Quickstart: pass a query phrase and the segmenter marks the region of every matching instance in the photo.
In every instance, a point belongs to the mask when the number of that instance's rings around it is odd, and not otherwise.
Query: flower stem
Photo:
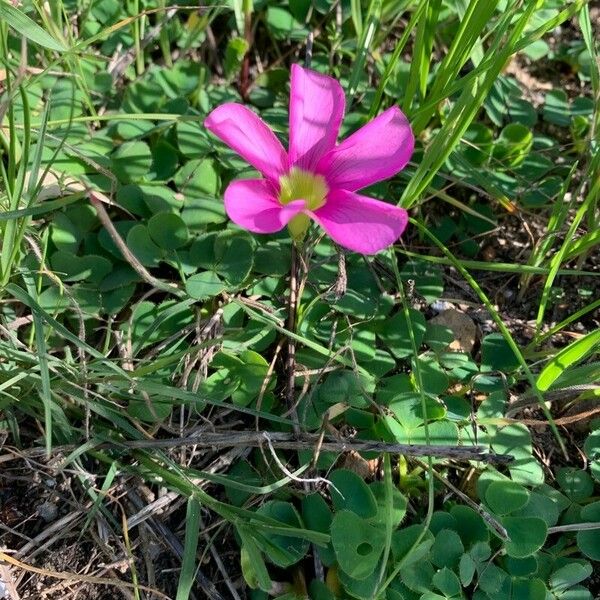
[[[292,337],[288,337],[286,363],[285,371],[287,379],[286,382],[286,402],[292,418],[294,431],[296,434],[300,433],[299,423],[295,403],[294,393],[295,383],[295,369],[296,365],[295,356],[296,352],[295,341]],[[287,325],[288,331],[295,333],[297,321],[298,301],[298,250],[295,243],[292,240],[291,263],[288,304],[288,320]]]

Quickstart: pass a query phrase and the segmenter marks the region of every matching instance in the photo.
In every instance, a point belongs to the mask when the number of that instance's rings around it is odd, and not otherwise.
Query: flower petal
[[[405,209],[384,202],[343,190],[333,190],[328,196],[326,204],[310,214],[321,226],[335,242],[344,247],[363,254],[374,254],[394,243],[404,231],[408,221],[408,215]]]
[[[289,129],[289,154],[290,166],[297,166],[305,170],[313,171],[321,157],[335,146],[340,125],[344,115],[345,99],[343,90],[339,83],[333,78],[293,64],[291,70],[291,83]]]
[[[281,230],[296,215],[305,209],[305,200],[297,200],[282,206],[275,197],[273,186],[266,180],[250,180],[237,180],[230,183],[225,192],[224,197],[225,209],[230,219],[239,226],[250,231],[260,233],[271,233]]]
[[[241,104],[233,103],[225,103],[212,111],[204,121],[204,126],[231,148],[266,177],[275,181],[287,171],[287,153],[273,132],[264,121],[253,112]]]
[[[414,137],[409,122],[399,108],[392,107],[368,123],[346,139],[322,158],[317,168],[318,172],[325,175],[330,187],[355,191],[392,176],[404,168],[411,156],[414,148]]]

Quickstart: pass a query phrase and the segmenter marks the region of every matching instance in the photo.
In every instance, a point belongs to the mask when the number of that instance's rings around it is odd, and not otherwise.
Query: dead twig
[[[118,248],[125,259],[144,281],[155,288],[169,293],[179,297],[185,297],[184,292],[175,286],[158,279],[151,274],[148,271],[131,252],[114,226],[102,202],[92,190],[89,190],[90,201],[94,207],[100,220],[107,231],[112,240]]]
[[[461,461],[479,461],[496,464],[508,464],[515,458],[510,455],[501,455],[490,452],[485,446],[463,446],[412,444],[396,444],[371,440],[341,439],[325,436],[321,444],[321,450],[335,452],[355,451],[362,452],[384,452],[416,457],[435,457]],[[245,447],[257,447],[265,442],[263,432],[240,430],[223,432],[207,432],[200,435],[181,438],[134,440],[117,443],[99,443],[95,449],[129,449],[168,448],[193,445],[206,448]],[[301,450],[311,450],[320,440],[321,434],[305,433],[298,434],[281,432],[268,432],[271,443],[276,449]],[[9,448],[5,448],[10,453],[0,455],[0,463],[11,461],[17,458],[41,456],[45,456],[45,448],[33,448],[29,450],[12,452]],[[75,449],[75,445],[55,446],[51,453],[68,453]]]
[[[129,583],[121,580],[91,576],[81,575],[74,573],[52,571],[47,569],[38,568],[20,561],[10,556],[4,552],[0,551],[0,561],[22,570],[47,577],[66,580],[74,582],[82,582],[101,585],[105,585],[119,588],[136,589],[146,591],[166,600],[171,600],[168,596],[159,591],[140,584]]]

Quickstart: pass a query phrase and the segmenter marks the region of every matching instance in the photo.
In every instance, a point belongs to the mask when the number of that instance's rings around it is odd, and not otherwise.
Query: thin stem
[[[294,338],[288,336],[286,364],[286,400],[288,408],[292,417],[294,430],[296,434],[300,434],[300,429],[294,399],[295,377],[296,364],[295,359],[296,347]],[[295,334],[296,330],[298,305],[298,251],[294,242],[292,242],[291,263],[288,305],[288,315],[287,326],[288,330]]]

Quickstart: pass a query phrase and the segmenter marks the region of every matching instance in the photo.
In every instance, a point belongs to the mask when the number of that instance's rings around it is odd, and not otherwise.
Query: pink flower
[[[241,227],[256,233],[274,233],[287,225],[295,239],[301,239],[313,218],[340,246],[365,254],[372,254],[393,244],[406,228],[408,213],[402,208],[358,194],[358,190],[394,175],[406,165],[413,152],[414,139],[408,120],[397,107],[390,108],[340,143],[336,142],[345,107],[344,91],[335,79],[293,64],[291,72],[291,88],[289,126],[289,149],[287,153],[271,129],[252,111],[240,104],[226,103],[213,110],[205,121],[205,126],[261,173],[265,179],[234,180],[225,191],[224,199],[226,211],[231,220]]]

